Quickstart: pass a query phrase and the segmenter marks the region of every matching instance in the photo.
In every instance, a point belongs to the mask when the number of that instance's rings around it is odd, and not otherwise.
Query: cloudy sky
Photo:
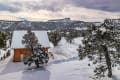
[[[24,17],[30,20],[43,20],[53,19],[69,17],[76,20],[96,21],[101,21],[106,18],[120,18],[120,0],[0,0],[0,18],[6,19],[18,17]]]

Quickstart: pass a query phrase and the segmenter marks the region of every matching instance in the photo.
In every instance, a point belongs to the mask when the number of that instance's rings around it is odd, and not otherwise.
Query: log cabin
[[[26,31],[24,30],[20,30],[22,31],[14,31],[13,33],[11,47],[14,51],[12,52],[14,52],[13,61],[15,62],[19,62],[24,61],[22,60],[26,57],[29,57],[31,55],[30,51],[29,51],[26,49],[24,44],[22,44],[23,36],[27,33],[27,29]],[[42,45],[43,49],[45,49],[45,51],[49,51],[48,50],[50,47],[48,36],[47,31],[31,31],[34,32],[36,36],[38,39],[38,43]]]

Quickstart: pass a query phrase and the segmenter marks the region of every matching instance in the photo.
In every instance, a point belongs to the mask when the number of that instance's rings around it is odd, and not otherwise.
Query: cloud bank
[[[106,18],[120,18],[120,0],[58,0],[26,0],[1,0],[0,3],[0,11],[1,15],[7,14],[6,15],[21,17],[25,17],[31,19],[29,18],[33,19],[32,18],[40,20],[46,20],[50,19],[57,18],[71,17],[73,19],[85,20],[90,21],[100,21]]]

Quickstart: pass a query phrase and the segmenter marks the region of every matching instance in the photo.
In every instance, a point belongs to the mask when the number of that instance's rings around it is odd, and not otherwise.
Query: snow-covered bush
[[[48,55],[48,54],[43,48],[39,47],[37,48],[35,48],[34,53],[35,54],[31,54],[33,55],[29,57],[24,60],[24,64],[30,66],[31,66],[32,62],[33,64],[34,62],[37,67],[38,69],[39,65],[40,64],[44,64],[48,63],[49,58]]]

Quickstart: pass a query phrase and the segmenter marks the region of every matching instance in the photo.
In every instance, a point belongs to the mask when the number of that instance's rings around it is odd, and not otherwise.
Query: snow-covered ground
[[[6,51],[1,49],[0,50],[0,58],[2,58],[5,54],[6,56]]]
[[[26,66],[21,62],[16,63],[12,62],[13,54],[12,52],[11,56],[2,61],[0,61],[0,80],[93,80],[89,77],[93,76],[94,73],[93,72],[94,66],[88,66],[89,61],[87,59],[80,61],[79,61],[77,57],[77,53],[76,50],[78,45],[77,45],[76,41],[78,42],[82,38],[78,38],[77,40],[73,40],[75,41],[74,44],[72,44],[66,43],[64,39],[60,42],[58,47],[54,48],[51,48],[51,50],[54,54],[55,55],[55,59],[50,61],[46,67],[44,68],[46,69],[36,70],[26,70],[27,66]],[[114,70],[114,75],[117,75],[113,77],[115,78],[113,79],[109,79],[107,78],[103,80],[120,80],[120,72]]]
[[[10,56],[10,57],[5,60],[1,62],[0,63],[0,80],[90,80],[89,76],[92,76],[91,73],[92,73],[92,69],[91,68],[87,66],[87,62],[85,61],[83,61],[81,62],[76,59],[72,59],[68,60],[66,58],[66,61],[61,59],[62,60],[59,60],[51,61],[45,69],[37,70],[39,71],[33,70],[26,70],[27,66],[25,66],[22,62],[20,63],[13,63],[12,60],[13,55]]]
[[[78,49],[79,44],[82,44],[81,40],[84,38],[78,38],[74,39],[72,44],[66,42],[65,38],[61,38],[63,39],[59,42],[58,46],[54,47],[56,48],[51,48],[49,51],[53,53],[56,59],[60,59],[59,58],[61,59],[62,56],[62,58],[66,59],[65,58],[77,57],[78,55],[77,49]],[[56,56],[56,54],[59,55],[59,56]],[[61,57],[59,57],[60,55]],[[51,45],[52,45],[52,44],[51,43]]]

